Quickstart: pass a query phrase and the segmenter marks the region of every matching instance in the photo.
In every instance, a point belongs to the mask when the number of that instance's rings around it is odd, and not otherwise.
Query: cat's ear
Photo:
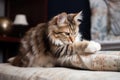
[[[79,12],[79,14],[78,12],[74,18],[74,20],[78,26],[81,22],[83,17],[82,16],[82,11]]]
[[[67,14],[64,12],[60,14],[57,16],[57,24],[60,26],[64,26],[65,24],[65,22],[67,18]]]

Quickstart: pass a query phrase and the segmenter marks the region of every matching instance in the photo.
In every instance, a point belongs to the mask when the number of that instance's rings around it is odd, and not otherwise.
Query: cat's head
[[[62,13],[61,13],[51,19],[48,23],[48,36],[50,40],[51,40],[53,44],[58,45],[70,44],[80,40],[79,26],[81,22],[82,18],[82,12],[76,13],[72,13],[68,14],[64,12]]]

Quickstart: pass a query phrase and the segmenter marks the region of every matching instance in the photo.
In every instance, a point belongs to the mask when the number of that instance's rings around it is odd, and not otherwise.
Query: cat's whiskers
[[[78,34],[75,39],[75,42],[80,42],[81,40],[81,36],[78,32]]]

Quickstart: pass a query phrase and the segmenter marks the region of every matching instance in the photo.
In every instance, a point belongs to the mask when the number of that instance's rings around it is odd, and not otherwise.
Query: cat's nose
[[[73,43],[75,38],[71,36],[69,37],[71,42]]]

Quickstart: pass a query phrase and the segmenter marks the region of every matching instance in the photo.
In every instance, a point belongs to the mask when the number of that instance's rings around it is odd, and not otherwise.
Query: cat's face
[[[53,43],[56,45],[60,45],[71,44],[75,42],[80,40],[79,26],[81,22],[82,18],[82,14],[81,12],[76,14],[72,13],[73,14],[68,14],[64,12],[60,14],[59,14],[56,16],[51,20],[50,19],[48,26],[49,24],[48,31],[48,36],[52,42]]]

